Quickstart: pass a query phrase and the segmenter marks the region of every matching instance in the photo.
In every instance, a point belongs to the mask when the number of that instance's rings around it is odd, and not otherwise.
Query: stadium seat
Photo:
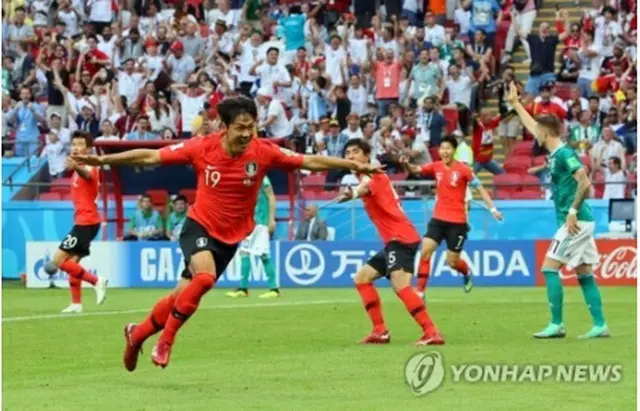
[[[580,159],[587,173],[589,173],[591,169],[591,158],[587,155],[582,155],[581,154]]]
[[[409,173],[403,172],[402,173],[390,174],[389,175],[390,180],[393,181],[405,181],[407,178]]]
[[[157,206],[162,206],[164,207],[167,203],[169,199],[169,193],[165,190],[147,190],[146,194],[150,197],[151,197],[151,201],[154,207]]]
[[[62,194],[69,193],[71,189],[71,178],[59,178],[54,180],[51,184],[51,192],[57,192]]]
[[[546,156],[542,155],[540,156],[533,157],[532,165],[535,166],[539,166],[544,164]]]
[[[494,177],[494,185],[496,189],[496,199],[507,199],[511,198],[512,194],[517,192],[522,180],[522,175],[504,173],[506,174],[496,175]]]
[[[71,192],[66,192],[68,193],[61,193],[61,200],[64,201],[72,201],[72,197]]]
[[[528,170],[532,165],[532,158],[528,156],[511,156],[506,159],[503,167],[506,173],[519,174],[527,174]]]
[[[433,162],[442,160],[441,159],[439,155],[439,148],[437,147],[432,147],[434,148],[429,148],[429,152]]]
[[[60,201],[61,199],[61,193],[57,192],[48,192],[46,193],[41,193],[39,196],[39,200],[42,201]]]
[[[313,192],[324,192],[324,187],[326,176],[322,174],[312,174],[302,179],[302,187],[306,193]]]
[[[446,134],[450,134],[457,129],[458,121],[458,113],[457,109],[453,108],[443,108],[442,112],[446,122]]]
[[[625,196],[629,198],[631,198],[633,193],[633,190],[636,189],[637,185],[637,176],[635,172],[631,173],[629,173],[627,177],[627,186],[625,192]]]
[[[338,191],[306,191],[304,195],[305,200],[316,200],[321,201],[325,200],[328,201],[332,200],[338,195]]]
[[[600,199],[603,197],[605,186],[605,177],[603,173],[599,172],[595,172],[592,178],[594,190],[595,190],[594,198]]]
[[[538,189],[537,191],[531,190],[522,191],[518,191],[513,193],[511,193],[511,199],[527,200],[541,199],[542,198],[542,194],[540,190]]]
[[[533,142],[531,141],[521,141],[517,143],[516,143],[511,152],[510,156],[531,156],[533,147]]]
[[[184,195],[187,199],[188,204],[191,205],[195,202],[195,198],[196,190],[194,189],[183,189],[181,190],[180,190],[179,194]]]

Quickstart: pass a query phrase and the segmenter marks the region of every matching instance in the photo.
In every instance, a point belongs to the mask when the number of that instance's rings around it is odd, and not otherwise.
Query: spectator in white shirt
[[[95,26],[99,27],[100,29],[105,25],[110,24],[113,20],[114,14],[113,16],[112,0],[88,0],[87,5],[89,8],[89,21]]]
[[[465,133],[467,132],[469,117],[469,111],[471,104],[471,92],[474,81],[465,73],[461,73],[460,67],[456,64],[454,64],[449,67],[449,77],[446,81],[446,88],[449,93],[449,107],[455,107],[459,112],[459,122],[461,130]],[[443,99],[441,95],[439,99]]]
[[[63,33],[64,37],[71,38],[79,33],[79,23],[82,18],[78,10],[73,7],[70,0],[61,0],[58,9],[57,13],[57,17],[60,21],[64,23],[64,31]]]
[[[59,140],[67,147],[69,146],[70,142],[71,133],[69,129],[62,126],[62,119],[60,115],[56,113],[52,113],[49,118],[50,118],[50,124],[49,128],[50,132],[54,132],[58,136],[58,140]]]
[[[425,41],[431,43],[432,47],[436,47],[437,48],[444,44],[446,39],[446,33],[444,27],[440,25],[436,24],[434,12],[428,11],[425,17]]]
[[[125,96],[129,105],[137,104],[137,102],[140,90],[144,85],[146,78],[146,74],[135,72],[135,63],[133,59],[129,59],[124,62],[124,68],[118,74],[119,96]]]
[[[607,166],[609,159],[613,157],[618,157],[621,161],[621,167],[624,171],[626,169],[625,158],[625,150],[623,145],[619,141],[615,139],[615,133],[611,127],[605,127],[602,132],[602,136],[599,142],[595,144],[591,152],[591,156],[593,160],[593,166],[592,168],[594,172],[598,171],[602,172]]]
[[[599,46],[593,44],[593,35],[589,32],[583,32],[582,37],[582,46],[578,52],[578,56],[581,62],[578,81],[577,84],[581,90],[583,97],[588,98],[593,95],[592,84],[595,79],[599,76],[601,64],[601,51]]]
[[[260,123],[259,128],[267,130],[270,137],[280,139],[290,137],[293,131],[293,126],[288,118],[284,107],[283,102],[273,96],[271,89],[262,87],[258,90],[257,97]]]
[[[267,51],[267,61],[258,60],[249,71],[249,74],[257,76],[260,80],[260,88],[268,88],[275,97],[279,97],[280,88],[286,87],[290,87],[292,82],[290,75],[286,68],[278,62],[280,54],[280,50],[276,47],[270,47]]]
[[[613,47],[615,43],[622,35],[622,29],[620,25],[616,20],[617,14],[615,9],[607,6],[603,9],[602,16],[596,17],[594,24],[594,42],[601,50],[602,57],[608,57],[613,55]]]
[[[175,91],[176,97],[180,103],[181,108],[182,138],[190,138],[192,134],[191,129],[192,124],[203,108],[205,103],[213,91],[212,89],[206,90],[204,94],[199,91],[199,85],[197,81],[192,81],[186,86],[183,84],[175,84],[170,87]],[[186,93],[181,90],[187,89]]]
[[[171,79],[176,83],[185,83],[189,75],[194,72],[196,66],[194,59],[190,56],[185,54],[183,42],[176,41],[171,45],[170,50],[172,53],[165,61],[165,67],[170,73]]]
[[[368,95],[367,92],[367,88],[363,85],[359,75],[355,74],[351,76],[347,93],[347,96],[351,103],[351,111],[361,116],[366,115],[368,111],[367,104]]]
[[[65,168],[64,163],[66,158],[65,149],[63,142],[59,140],[56,132],[50,131],[47,135],[47,142],[42,152],[41,157],[47,159],[49,175],[53,179],[60,177],[64,171]]]
[[[347,55],[346,51],[343,46],[341,38],[337,35],[332,35],[329,46],[325,46],[326,72],[330,77],[332,85],[344,85],[344,78],[343,67],[346,63]]]
[[[117,130],[114,125],[110,120],[103,120],[100,126],[100,130],[101,134],[95,141],[119,141],[120,137],[118,134]]]
[[[360,116],[354,112],[350,112],[347,118],[348,127],[342,130],[342,134],[346,135],[349,140],[359,138],[363,138],[363,133],[360,127]]]
[[[176,115],[173,109],[169,103],[166,95],[163,91],[159,91],[156,95],[153,105],[147,112],[150,121],[151,131],[160,135],[165,129],[169,129],[174,133],[176,133]]]
[[[240,43],[241,37],[239,37],[235,47],[236,52],[240,53],[239,63],[240,69],[238,80],[240,88],[245,96],[249,96],[253,85],[256,79],[256,76],[250,74],[249,71],[260,59],[259,55],[262,45],[262,39],[259,32],[253,32],[248,40]]]
[[[619,199],[625,197],[626,177],[626,173],[621,168],[621,158],[613,156],[608,159],[607,166],[604,170],[605,182],[605,187],[603,199]]]
[[[224,20],[227,26],[230,30],[234,30],[237,28],[240,17],[239,10],[231,10],[230,0],[216,0],[217,8],[211,9],[207,14],[207,21],[212,27],[219,20]]]

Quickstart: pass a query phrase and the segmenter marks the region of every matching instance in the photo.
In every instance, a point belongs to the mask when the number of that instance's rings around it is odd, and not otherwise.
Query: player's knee
[[[402,270],[398,270],[391,273],[390,278],[390,282],[392,287],[395,292],[398,292],[411,284],[411,274]]]
[[[459,256],[457,255],[447,255],[447,259],[446,257],[447,263],[450,267],[455,268],[459,260]]]
[[[193,277],[192,284],[194,284],[201,289],[202,292],[206,292],[210,290],[214,286],[215,282],[215,276],[207,273],[202,273],[204,274],[199,274]]]

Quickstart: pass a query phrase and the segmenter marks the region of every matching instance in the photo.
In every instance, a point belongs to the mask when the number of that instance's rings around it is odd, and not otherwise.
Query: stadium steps
[[[569,10],[570,22],[579,22],[582,15],[581,9],[591,7],[590,2],[582,0],[578,5],[572,0],[550,2],[548,0],[538,12],[533,28],[533,32],[537,32],[540,24],[547,21],[551,26],[551,30],[555,32],[556,3],[560,9]],[[518,45],[513,55],[509,65],[513,67],[518,80],[525,83],[528,78],[529,72],[529,65],[525,64],[526,55],[521,45]],[[504,147],[501,140],[498,139],[494,148],[494,158],[499,164],[503,164],[505,156]],[[484,186],[489,187],[493,186],[493,175],[486,171],[481,171],[478,176]],[[497,98],[491,98],[486,101],[485,107],[495,114],[499,111]],[[556,50],[556,62],[555,64],[556,72],[561,66],[559,58],[563,48],[559,45]],[[474,198],[479,199],[478,193],[474,193]]]

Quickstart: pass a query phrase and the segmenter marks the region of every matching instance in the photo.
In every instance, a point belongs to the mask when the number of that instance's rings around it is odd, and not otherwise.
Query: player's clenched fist
[[[415,175],[420,174],[420,167],[416,165],[412,164],[410,164],[407,157],[403,156],[399,158],[399,164],[409,173]]]

